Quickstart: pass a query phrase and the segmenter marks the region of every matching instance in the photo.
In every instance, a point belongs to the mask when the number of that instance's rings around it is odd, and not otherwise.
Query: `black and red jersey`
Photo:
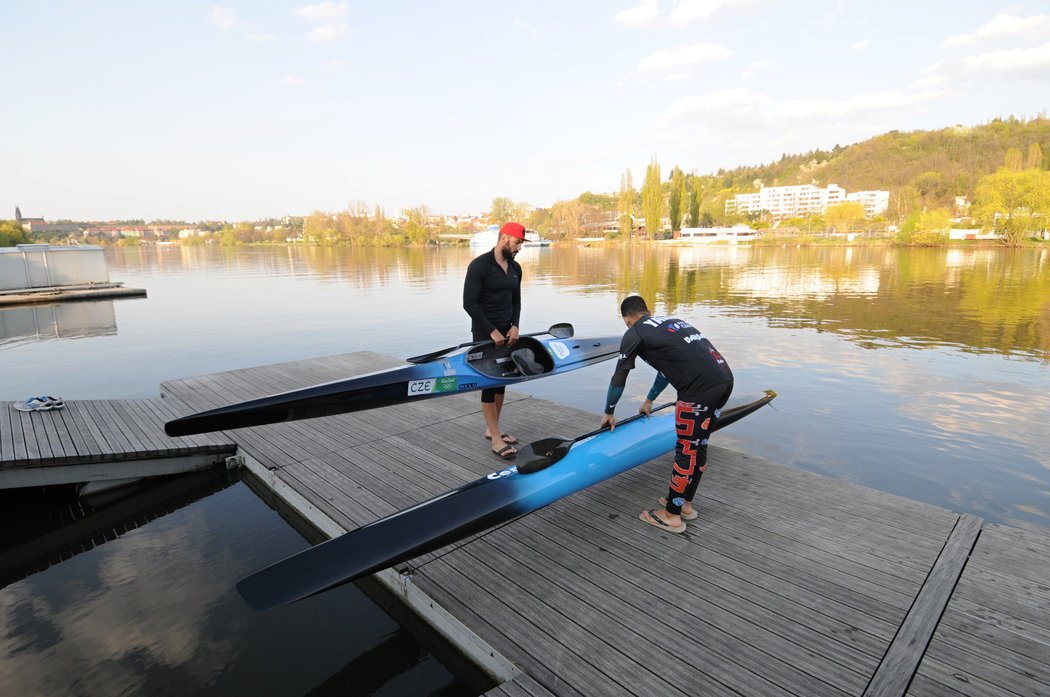
[[[678,393],[678,400],[696,401],[706,389],[733,379],[733,374],[728,364],[711,343],[693,325],[674,317],[655,317],[646,314],[627,330],[622,339],[616,372],[632,370],[635,366],[635,358],[640,357],[664,375]]]

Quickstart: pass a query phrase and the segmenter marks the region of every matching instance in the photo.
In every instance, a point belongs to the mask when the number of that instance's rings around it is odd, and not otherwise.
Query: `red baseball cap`
[[[520,239],[525,241],[525,227],[519,223],[515,222],[507,222],[500,229],[500,234],[506,235]]]

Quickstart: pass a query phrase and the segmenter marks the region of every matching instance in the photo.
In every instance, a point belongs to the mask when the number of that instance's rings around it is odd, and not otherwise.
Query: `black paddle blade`
[[[547,332],[554,337],[560,339],[571,338],[574,334],[574,330],[573,325],[566,323],[558,323],[551,326]]]

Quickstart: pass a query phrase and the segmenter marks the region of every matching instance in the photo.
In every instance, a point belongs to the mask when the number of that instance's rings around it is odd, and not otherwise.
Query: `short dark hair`
[[[628,297],[623,300],[620,307],[621,315],[625,317],[629,315],[642,314],[648,314],[649,310],[645,301],[641,296],[634,295]]]

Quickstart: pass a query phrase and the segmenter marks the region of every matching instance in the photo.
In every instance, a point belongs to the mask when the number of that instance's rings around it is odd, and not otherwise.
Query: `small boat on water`
[[[494,247],[497,241],[499,233],[499,226],[493,225],[484,230],[474,233],[469,243],[471,249],[485,249]],[[534,239],[528,239],[523,243],[523,247],[547,247],[551,245],[551,241],[546,239],[539,238],[537,232],[530,230],[526,230],[526,235],[533,235]]]
[[[174,437],[347,413],[486,388],[512,385],[588,366],[617,356],[621,337],[573,338],[573,325],[559,322],[543,332],[521,336],[513,346],[495,346],[491,340],[464,344],[407,359],[408,365],[312,386],[220,407],[175,419],[165,424],[165,433]]]
[[[573,438],[547,438],[521,447],[514,465],[310,548],[263,569],[238,582],[237,589],[252,609],[265,610],[295,602],[440,548],[540,508],[673,450],[676,442],[674,410],[645,418],[640,415],[621,420],[614,430],[601,429]],[[729,425],[771,402],[777,394],[770,389],[763,394],[730,400],[712,427],[712,432]],[[657,409],[674,406],[673,401]]]

